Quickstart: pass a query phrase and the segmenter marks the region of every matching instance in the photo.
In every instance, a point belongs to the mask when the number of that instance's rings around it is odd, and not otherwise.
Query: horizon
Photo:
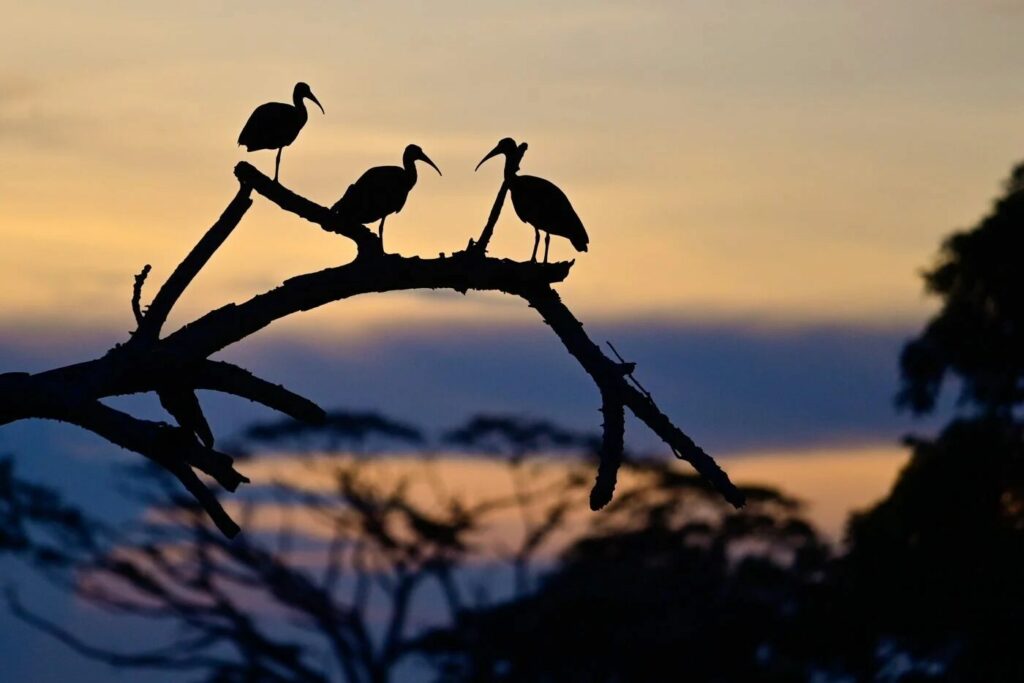
[[[806,517],[838,549],[849,516],[886,497],[911,456],[905,434],[933,434],[956,410],[961,378],[948,379],[935,412],[922,418],[896,408],[900,351],[942,304],[925,292],[921,274],[935,262],[944,238],[983,219],[1024,150],[1024,84],[1018,72],[1023,7],[1007,0],[964,3],[951,0],[714,3],[709,0],[541,3],[387,2],[357,5],[322,2],[113,2],[98,8],[57,0],[7,7],[0,38],[0,139],[6,162],[0,177],[0,373],[39,371],[95,358],[132,337],[132,281],[146,263],[153,266],[141,295],[144,306],[239,190],[232,168],[243,160],[272,177],[274,151],[247,152],[235,142],[251,111],[264,102],[289,102],[295,82],[307,82],[321,103],[281,159],[280,184],[329,207],[369,167],[400,163],[405,144],[418,143],[444,174],[422,173],[402,212],[387,218],[387,252],[426,258],[454,254],[479,235],[503,178],[498,161],[473,168],[501,137],[529,142],[521,172],[550,179],[567,194],[590,236],[586,254],[555,236],[551,261],[574,261],[568,278],[554,287],[597,345],[612,342],[672,421],[741,484],[765,485],[806,502]],[[361,295],[290,316],[215,354],[330,409],[372,411],[420,426],[431,437],[477,412],[544,419],[582,433],[600,430],[602,402],[593,382],[524,299],[493,293],[419,290]],[[166,322],[165,335],[214,309],[247,300],[300,275],[346,264],[357,254],[352,242],[282,210],[255,191],[248,214],[187,290]],[[124,468],[140,457],[70,424],[32,418],[0,429],[0,456],[13,455],[18,476],[55,488],[72,503],[129,527],[150,513],[128,495]],[[0,609],[0,640],[16,651],[42,653],[11,666],[23,680],[75,675],[80,682],[109,680],[112,670],[78,655]],[[120,642],[137,634],[1,556],[8,580],[28,587],[57,622]],[[219,443],[230,442],[247,425],[279,416],[263,406],[206,390],[197,393]],[[486,255],[527,262],[534,234],[507,202]],[[105,397],[104,404],[146,420],[169,421],[155,394]],[[492,490],[494,471],[447,458],[444,472],[472,493]],[[658,437],[627,412],[626,446],[671,456]],[[300,467],[284,448],[276,467]],[[155,683],[172,677],[146,672],[137,680]]]

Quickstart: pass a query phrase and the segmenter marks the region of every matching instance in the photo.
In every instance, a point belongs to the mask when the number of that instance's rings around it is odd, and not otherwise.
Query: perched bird
[[[519,164],[527,148],[526,142],[518,146],[512,138],[505,138],[477,164],[476,170],[489,159],[500,154],[506,155],[505,177],[516,213],[521,220],[533,226],[535,230],[535,241],[531,261],[536,260],[541,230],[546,233],[544,260],[547,264],[550,239],[552,234],[568,238],[577,251],[584,252],[588,250],[589,238],[583,225],[565,194],[555,185],[542,178],[518,174]]]
[[[266,103],[256,108],[250,116],[238,138],[238,144],[246,147],[249,152],[271,149],[277,149],[274,178],[277,182],[282,150],[294,141],[308,119],[304,99],[310,99],[325,113],[322,106],[306,83],[298,82],[293,90],[293,104],[276,102]]]
[[[441,175],[441,171],[425,154],[418,145],[410,144],[405,148],[402,166],[382,166],[369,169],[353,184],[349,186],[344,195],[333,206],[331,210],[343,217],[345,221],[364,225],[380,220],[378,231],[382,249],[384,224],[387,215],[401,211],[411,190],[417,181],[416,161],[422,161],[428,164]]]

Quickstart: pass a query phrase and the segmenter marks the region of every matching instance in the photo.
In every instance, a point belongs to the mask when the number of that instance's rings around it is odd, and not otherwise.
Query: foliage
[[[738,513],[723,508],[703,483],[648,462],[649,487],[621,494],[609,511],[616,519],[571,544],[535,593],[511,602],[462,612],[453,626],[430,633],[419,642],[438,667],[440,680],[471,681],[655,681],[798,680],[804,678],[806,661],[790,652],[803,619],[803,604],[821,578],[830,552],[801,515],[797,503],[772,490],[748,490],[749,508]]]
[[[69,543],[65,549],[75,578],[60,585],[73,586],[79,598],[111,612],[173,624],[174,640],[124,650],[95,643],[48,620],[11,595],[13,613],[86,655],[120,667],[190,672],[194,680],[344,681],[354,683],[384,682],[400,671],[442,662],[436,647],[440,633],[456,634],[487,606],[546,603],[575,583],[620,593],[603,600],[603,620],[626,624],[637,616],[634,597],[675,610],[712,585],[718,591],[684,611],[696,617],[723,608],[725,621],[778,612],[782,595],[796,595],[825,556],[825,547],[799,515],[798,503],[767,489],[745,488],[750,506],[738,513],[702,478],[678,473],[663,461],[638,461],[626,466],[633,485],[625,486],[604,514],[582,511],[596,439],[539,419],[492,415],[474,417],[447,435],[464,447],[492,447],[508,477],[508,489],[489,492],[447,493],[428,450],[415,478],[383,479],[372,470],[382,459],[318,459],[334,489],[308,488],[288,483],[254,483],[236,511],[248,532],[231,540],[212,529],[201,508],[158,468],[136,471],[137,488],[149,512],[135,527],[116,530],[102,546]],[[270,428],[244,431],[252,445],[277,442],[280,433]],[[725,623],[706,637],[723,646],[734,634]],[[599,583],[610,555],[631,559]],[[547,466],[533,457],[553,446],[564,455]],[[360,425],[397,425],[385,416],[361,414]],[[753,593],[733,594],[751,576],[761,577]],[[556,564],[554,552],[573,539],[579,539]],[[566,611],[563,620],[587,616]],[[660,593],[672,586],[669,603]],[[390,429],[373,438],[390,438]]]
[[[1021,266],[1021,256],[1024,252],[1024,165],[1019,165],[1012,173],[1003,195],[995,202],[992,212],[971,230],[955,233],[944,241],[937,264],[924,274],[927,290],[942,299],[942,309],[926,326],[922,333],[905,347],[900,360],[903,382],[898,402],[918,413],[933,410],[946,375],[952,373],[961,380],[963,388],[961,402],[984,412],[1007,413],[1024,400],[1024,270]]]

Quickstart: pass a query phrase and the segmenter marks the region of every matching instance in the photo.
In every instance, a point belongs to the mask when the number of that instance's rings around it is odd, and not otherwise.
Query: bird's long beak
[[[419,159],[428,164],[432,167],[438,172],[439,176],[443,176],[440,170],[428,156],[424,153],[421,153]]]
[[[312,92],[310,91],[309,95],[309,99],[310,99],[320,108],[322,113],[325,114],[325,110],[324,109],[318,100]]]
[[[494,157],[501,153],[500,145],[493,149],[479,162],[474,170],[476,172],[483,163],[489,159]]]

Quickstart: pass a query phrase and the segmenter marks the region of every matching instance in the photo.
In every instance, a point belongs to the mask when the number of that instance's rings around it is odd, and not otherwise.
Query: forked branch
[[[635,366],[608,358],[593,342],[551,286],[567,278],[573,262],[549,263],[521,262],[487,257],[484,252],[505,200],[505,186],[500,190],[481,239],[449,257],[426,259],[383,253],[378,237],[365,226],[348,224],[326,208],[295,193],[243,162],[234,169],[241,187],[224,212],[163,285],[144,314],[141,308],[141,290],[148,268],[136,278],[131,305],[139,327],[127,343],[117,345],[100,358],[36,374],[10,373],[0,376],[0,424],[36,416],[73,423],[154,461],[173,473],[225,534],[232,536],[239,530],[193,470],[203,471],[231,492],[246,479],[234,467],[230,457],[200,442],[187,414],[174,413],[179,427],[140,420],[101,404],[100,398],[145,392],[170,392],[188,398],[197,389],[209,389],[255,401],[300,420],[322,422],[324,411],[311,401],[236,366],[208,359],[211,355],[286,316],[359,295],[417,289],[497,291],[522,298],[536,310],[597,385],[604,414],[604,446],[590,506],[600,508],[612,498],[616,472],[623,455],[624,412],[627,408],[736,506],[743,505],[743,496],[717,464],[660,410],[650,395],[626,379]],[[223,305],[162,338],[162,328],[179,297],[239,223],[252,203],[253,190],[283,209],[355,242],[357,258],[344,265],[295,277],[242,303]],[[194,396],[183,404],[200,410]]]

